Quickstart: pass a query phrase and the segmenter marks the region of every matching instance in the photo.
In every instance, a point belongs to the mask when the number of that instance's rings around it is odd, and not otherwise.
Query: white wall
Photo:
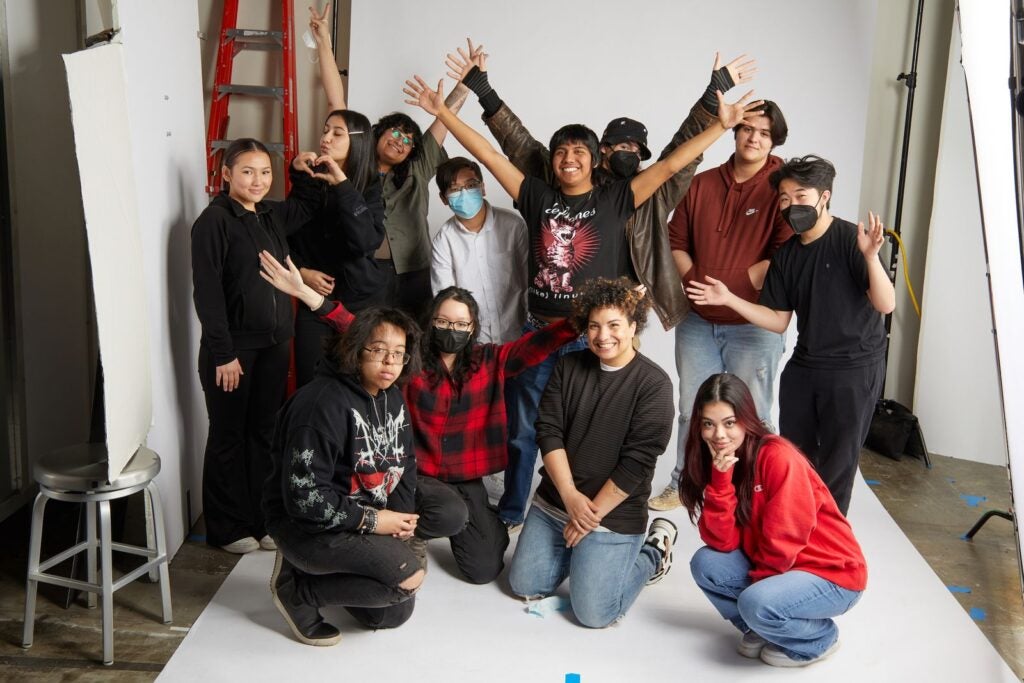
[[[543,142],[563,123],[584,122],[600,135],[607,121],[622,114],[643,121],[649,129],[650,148],[660,151],[706,86],[716,50],[726,59],[745,52],[760,61],[755,94],[778,102],[791,128],[788,142],[776,152],[785,157],[816,153],[830,159],[838,169],[832,208],[835,215],[855,220],[859,206],[872,55],[872,36],[876,23],[875,1],[823,3],[806,0],[787,2],[784,14],[757,1],[711,3],[688,0],[624,4],[616,0],[561,2],[523,0],[513,5],[455,0],[445,3],[445,12],[427,13],[416,0],[389,0],[353,5],[350,57],[350,106],[373,119],[394,109],[408,112],[424,127],[430,123],[423,111],[403,104],[403,81],[416,72],[433,85],[445,73],[444,54],[465,43],[466,35],[487,46],[492,86]],[[653,322],[644,336],[644,351],[675,377],[672,335]],[[733,151],[732,136],[727,134],[706,155],[702,170],[724,162]],[[479,106],[472,95],[462,111],[463,119],[483,131]],[[396,17],[416,18],[397,40],[382,35],[396,26]],[[438,199],[431,205],[431,223],[435,228],[449,216]],[[512,205],[492,178],[489,199],[500,206]],[[445,145],[451,155],[466,154],[453,140]],[[659,477],[671,469],[671,455],[662,459]],[[729,96],[733,99],[744,91],[736,87]]]
[[[139,211],[139,226],[146,277],[153,392],[153,423],[146,444],[161,456],[163,468],[157,480],[163,499],[169,548],[177,549],[201,508],[201,466],[206,434],[206,414],[197,376],[198,328],[192,306],[189,234],[192,223],[207,203],[204,189],[205,161],[201,70],[197,7],[189,3],[153,3],[146,0],[122,0],[117,4],[125,53],[130,128]],[[187,519],[189,491],[193,520]]]
[[[953,25],[949,57],[946,95],[943,108],[934,204],[928,242],[923,297],[923,314],[918,349],[914,407],[926,430],[927,445],[932,452],[998,465],[1006,464],[1006,444],[1002,421],[986,263],[971,124],[961,52],[959,26]]]

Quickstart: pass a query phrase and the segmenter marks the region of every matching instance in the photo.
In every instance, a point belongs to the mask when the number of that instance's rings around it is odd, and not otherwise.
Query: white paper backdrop
[[[108,478],[115,478],[144,440],[151,422],[152,408],[145,290],[138,226],[138,212],[128,120],[123,48],[115,44],[64,56],[67,75],[91,267],[101,361],[104,374],[104,400],[108,453]]]

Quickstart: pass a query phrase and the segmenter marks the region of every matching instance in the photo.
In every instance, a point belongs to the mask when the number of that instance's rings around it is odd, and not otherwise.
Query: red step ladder
[[[233,141],[226,138],[229,117],[228,108],[232,95],[271,97],[281,102],[283,109],[283,142],[266,144],[270,151],[282,154],[286,167],[298,152],[297,107],[296,101],[294,31],[294,11],[293,0],[281,0],[282,31],[237,29],[238,0],[224,0],[222,19],[206,143],[207,147],[207,193],[211,196],[220,192],[223,151]],[[269,51],[278,50],[282,52],[283,86],[236,85],[231,83],[233,59],[243,49]],[[286,171],[284,175],[286,193],[291,187]]]

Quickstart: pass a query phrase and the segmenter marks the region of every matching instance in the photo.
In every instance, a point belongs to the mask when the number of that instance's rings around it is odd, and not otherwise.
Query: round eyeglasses
[[[467,332],[472,329],[473,324],[471,322],[459,321],[450,321],[444,318],[439,317],[432,320],[434,327],[442,330],[453,329],[458,332]]]
[[[391,138],[398,140],[400,139],[403,145],[408,146],[412,146],[412,142],[413,142],[411,137],[403,133],[400,129],[392,128],[391,131]]]
[[[386,359],[391,363],[400,363],[403,365],[409,364],[412,356],[408,353],[400,351],[389,351],[383,348],[374,348],[362,347],[372,361],[381,362]]]

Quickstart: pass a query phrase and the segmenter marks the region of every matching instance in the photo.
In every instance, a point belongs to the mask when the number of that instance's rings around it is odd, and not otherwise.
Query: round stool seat
[[[75,492],[109,492],[144,484],[152,480],[160,472],[160,461],[157,454],[144,446],[140,447],[121,473],[112,481],[108,482],[108,461],[106,443],[80,444],[52,451],[41,458],[34,465],[33,474],[36,481],[44,487],[58,491]]]

